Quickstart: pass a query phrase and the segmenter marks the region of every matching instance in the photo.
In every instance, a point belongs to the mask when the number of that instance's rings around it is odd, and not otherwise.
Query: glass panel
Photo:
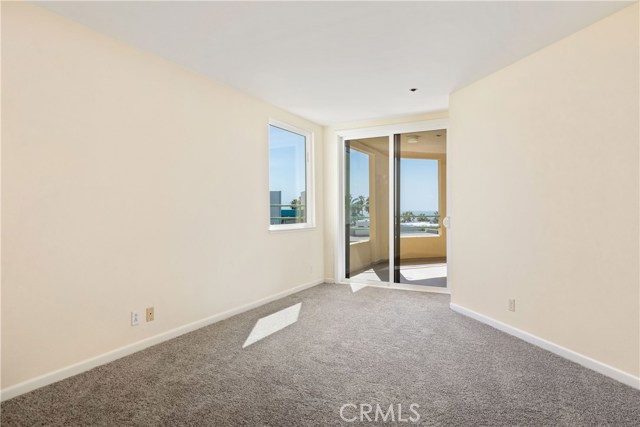
[[[395,201],[395,260],[394,283],[440,287],[446,287],[447,274],[446,257],[446,231],[441,225],[446,212],[446,130],[438,130],[411,134],[397,135],[395,139],[396,194]]]
[[[370,201],[369,192],[371,187],[369,166],[371,161],[371,155],[352,148],[350,154],[350,191],[347,196],[350,212],[350,242],[362,241],[366,241],[370,240]]]
[[[306,177],[306,136],[271,125],[270,124],[269,145],[269,178],[270,200],[270,225],[295,224],[307,222]]]
[[[345,253],[346,277],[356,280],[389,282],[389,158],[388,137],[346,141],[345,148]]]
[[[432,159],[401,158],[401,237],[410,236],[438,236],[440,227],[438,189],[438,160]]]

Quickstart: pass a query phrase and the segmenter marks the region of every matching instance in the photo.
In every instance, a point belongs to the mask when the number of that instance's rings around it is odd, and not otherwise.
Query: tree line
[[[411,211],[406,211],[401,213],[401,221],[405,223],[409,223],[417,221],[418,222],[425,222],[433,224],[439,224],[439,212],[435,211],[433,215],[429,215],[422,213],[416,215]]]

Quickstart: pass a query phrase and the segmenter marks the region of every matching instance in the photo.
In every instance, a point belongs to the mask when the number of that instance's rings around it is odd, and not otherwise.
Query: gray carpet
[[[386,411],[392,405],[403,405],[403,419],[414,414],[407,409],[411,403],[419,404],[420,426],[640,426],[640,392],[449,310],[447,295],[365,288],[355,293],[345,285],[321,285],[148,349],[77,376],[2,403],[1,426],[290,426],[391,425],[383,422],[341,422],[339,411],[345,403],[378,405]],[[299,321],[243,349],[243,344],[258,319],[301,302]],[[358,413],[348,406],[343,414],[351,420]],[[406,421],[396,425],[413,425]]]

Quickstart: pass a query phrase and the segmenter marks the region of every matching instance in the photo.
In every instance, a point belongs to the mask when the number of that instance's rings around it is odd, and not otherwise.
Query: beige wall
[[[2,2],[2,215],[2,384],[4,388],[171,329],[324,277],[323,232],[323,128],[262,102],[28,4]],[[268,232],[268,118],[273,118],[315,133],[317,228],[292,232]],[[156,321],[131,328],[130,310],[155,305]]]
[[[373,257],[372,252],[373,246],[371,240],[367,241],[353,242],[350,245],[350,249],[349,270],[352,275],[358,273],[371,267],[373,263]]]
[[[640,373],[639,256],[639,212],[638,5],[636,4],[453,94],[450,101],[450,127],[448,148],[451,222],[449,254],[449,274],[453,302],[636,376]],[[507,299],[516,298],[516,313],[507,311]]]

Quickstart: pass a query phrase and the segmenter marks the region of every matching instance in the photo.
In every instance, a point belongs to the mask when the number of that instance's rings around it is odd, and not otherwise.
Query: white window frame
[[[306,208],[306,222],[302,223],[288,224],[271,224],[270,209],[268,218],[269,224],[269,231],[285,231],[311,229],[315,228],[315,192],[314,155],[314,143],[313,132],[293,126],[289,124],[273,119],[269,119],[268,130],[273,126],[305,137],[305,164]],[[266,183],[268,188],[267,195],[270,190],[270,176]],[[270,175],[270,153],[268,159],[269,165],[268,170]],[[270,138],[268,142],[270,148]],[[271,134],[268,131],[267,135]]]

